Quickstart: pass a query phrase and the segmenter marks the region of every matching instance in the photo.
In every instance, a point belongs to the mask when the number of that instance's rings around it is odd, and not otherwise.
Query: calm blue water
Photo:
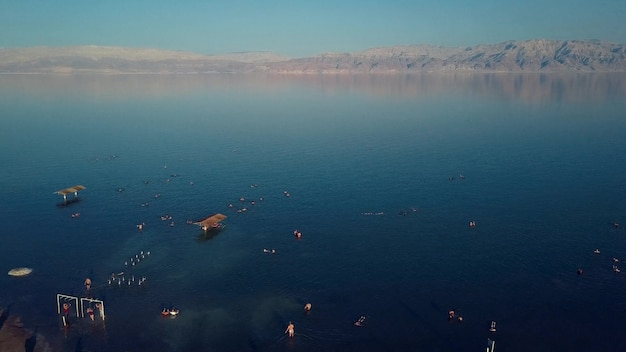
[[[0,306],[7,306],[58,351],[481,351],[490,336],[503,351],[618,351],[626,346],[622,323],[626,317],[626,273],[614,274],[612,258],[626,259],[626,75],[595,75],[355,76],[259,77],[237,76],[0,76],[0,235],[0,269],[28,266],[35,271],[25,279],[0,275]],[[95,282],[91,295],[105,301],[107,323],[73,319],[71,329],[63,329],[56,308],[56,293],[85,296],[83,281],[88,276]],[[198,240],[200,228],[185,223],[218,212],[228,215],[225,230],[210,240]],[[54,191],[77,184],[85,185],[78,202],[62,207]],[[147,279],[143,286],[108,285],[109,276],[120,271]],[[163,306],[177,306],[182,313],[174,319],[160,317]],[[152,253],[135,267],[123,265],[141,251]],[[451,307],[465,319],[462,323],[446,320]],[[289,320],[295,323],[295,339],[282,334]],[[366,327],[352,326],[359,315],[367,315]],[[488,332],[490,321],[497,321],[498,332]],[[314,305],[309,315],[302,312],[306,302]],[[293,237],[294,228],[304,233],[299,241]],[[169,214],[175,224],[160,219]],[[277,249],[273,256],[262,249]]]

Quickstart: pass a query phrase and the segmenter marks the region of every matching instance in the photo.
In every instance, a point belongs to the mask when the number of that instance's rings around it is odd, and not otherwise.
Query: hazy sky
[[[383,1],[365,0],[184,0],[174,1],[152,0],[99,1],[89,0],[0,0],[0,47],[99,45],[158,48],[191,51],[207,54],[246,51],[272,51],[292,56],[305,56],[329,52],[350,52],[374,47],[410,44],[429,44],[449,46],[462,46],[515,40],[538,39],[597,39],[626,44],[626,0],[387,0]]]

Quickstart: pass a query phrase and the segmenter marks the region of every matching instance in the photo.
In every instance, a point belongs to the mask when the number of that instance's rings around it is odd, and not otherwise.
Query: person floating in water
[[[295,231],[294,229],[294,236],[299,239],[299,238],[303,237],[302,236],[301,232],[296,229]]]
[[[490,327],[489,331],[492,332],[496,332],[496,322],[494,321],[492,321]]]
[[[362,327],[364,324],[366,318],[363,314],[362,316],[360,316],[358,320],[354,323],[355,326]]]
[[[285,331],[285,333],[288,333],[289,337],[293,337],[295,334],[295,328],[294,324],[290,321]]]
[[[455,318],[455,310],[453,309],[449,311],[448,314],[448,319],[451,320]]]
[[[469,222],[469,227],[474,228],[476,226],[476,222],[472,220],[472,221]]]
[[[311,308],[312,308],[312,304],[310,303],[306,303],[304,307],[304,311],[307,313],[310,312]]]
[[[84,284],[86,288],[86,290],[90,290],[92,282],[91,282],[90,278],[86,278]]]

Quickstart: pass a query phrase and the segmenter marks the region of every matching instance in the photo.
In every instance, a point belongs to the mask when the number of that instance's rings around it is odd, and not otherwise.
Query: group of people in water
[[[293,322],[289,321],[288,325],[286,328],[284,333],[289,335],[287,336],[291,337],[295,337],[295,326]],[[354,326],[361,327],[365,326],[366,316],[362,315],[354,322]],[[307,314],[311,311],[312,307],[312,303],[306,303],[304,307],[304,312]]]
[[[163,308],[162,313],[161,311],[162,316],[166,317],[168,316],[173,317],[177,316],[180,312],[180,310],[174,307],[170,308]]]
[[[461,316],[457,316],[456,311],[455,309],[450,309],[448,313],[448,320],[452,320],[456,319],[459,322],[463,322],[463,317]]]
[[[614,264],[612,265],[612,269],[614,273],[620,273],[621,271],[617,264],[620,260],[617,258],[613,257],[612,260]],[[582,275],[583,273],[583,269],[578,267],[577,272],[578,275]],[[601,253],[599,249],[597,248],[592,252],[595,254],[599,254]],[[618,224],[617,224],[618,226],[620,225]]]
[[[95,307],[99,312],[99,314],[102,320],[104,320],[104,311],[101,303],[97,303],[96,302]],[[91,306],[87,308],[87,311],[88,315],[92,321],[95,321],[94,310]]]
[[[104,309],[103,304],[96,300],[96,302],[93,309],[91,304],[87,307],[86,312],[91,321],[95,321],[95,311],[98,311],[98,315],[103,321],[105,316],[104,313]],[[68,321],[70,314],[70,310],[71,304],[65,301],[62,306],[63,310],[64,325],[67,326],[69,322]],[[93,301],[90,302],[93,303]]]

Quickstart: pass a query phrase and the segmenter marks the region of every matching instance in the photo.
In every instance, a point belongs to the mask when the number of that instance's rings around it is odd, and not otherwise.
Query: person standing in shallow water
[[[295,334],[295,328],[294,324],[290,321],[288,327],[286,328],[285,333],[288,333],[289,337],[293,337]]]

